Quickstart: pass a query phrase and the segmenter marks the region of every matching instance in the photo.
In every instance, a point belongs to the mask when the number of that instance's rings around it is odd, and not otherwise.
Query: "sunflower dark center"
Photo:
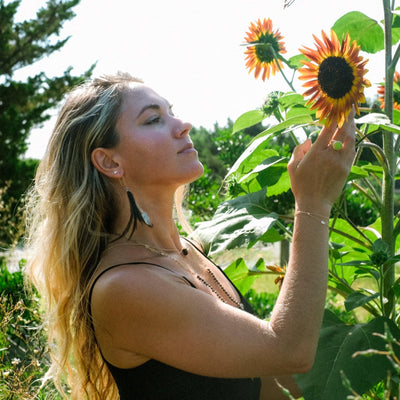
[[[274,51],[277,55],[280,50],[280,46],[277,40],[273,34],[266,33],[261,35],[257,42],[255,48],[255,52],[257,57],[260,62],[271,63],[274,59]]]
[[[336,99],[341,98],[351,91],[354,81],[354,75],[351,67],[344,58],[340,57],[332,56],[323,60],[319,67],[318,78],[318,82],[322,90],[330,97]]]

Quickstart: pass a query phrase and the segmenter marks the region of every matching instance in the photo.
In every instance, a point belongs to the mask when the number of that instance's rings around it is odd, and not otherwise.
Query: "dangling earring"
[[[148,227],[153,227],[152,221],[146,212],[139,209],[132,193],[129,189],[127,186],[125,189],[126,191],[130,206],[131,211],[131,215],[129,223],[129,226],[132,222],[133,216],[135,219],[133,229],[134,231],[136,228],[136,221],[138,220],[141,222],[145,223]]]

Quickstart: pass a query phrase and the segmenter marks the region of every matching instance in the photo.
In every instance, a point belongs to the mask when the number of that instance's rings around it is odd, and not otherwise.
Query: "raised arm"
[[[298,351],[298,358],[300,365],[304,363],[306,369],[312,365],[317,344],[319,332],[325,301],[328,272],[328,223],[332,205],[341,192],[353,162],[355,153],[354,145],[355,141],[354,110],[352,111],[347,121],[339,131],[335,126],[324,127],[313,146],[309,140],[296,148],[288,167],[296,203],[293,240],[287,274],[271,319],[271,327],[294,351]],[[334,150],[332,146],[332,140],[340,141],[344,144],[341,150]]]

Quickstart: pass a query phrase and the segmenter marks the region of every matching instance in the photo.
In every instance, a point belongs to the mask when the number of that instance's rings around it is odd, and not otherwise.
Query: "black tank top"
[[[116,367],[104,359],[115,381],[119,391],[120,400],[259,400],[261,384],[260,378],[227,379],[203,376],[190,373],[173,367],[156,360],[152,359],[137,367],[126,369]],[[157,264],[142,262],[131,262],[111,266],[100,273],[93,282],[89,297],[89,307],[94,286],[98,279],[106,272],[114,268],[124,265],[150,265],[169,270],[165,267]],[[245,311],[254,314],[254,310],[238,290],[239,295],[244,306]],[[183,277],[191,286],[196,288],[190,281]],[[217,266],[225,275],[224,270]]]

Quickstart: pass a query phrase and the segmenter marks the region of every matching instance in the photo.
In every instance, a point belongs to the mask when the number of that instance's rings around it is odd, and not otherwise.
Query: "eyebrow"
[[[146,110],[151,109],[156,110],[160,110],[161,108],[162,107],[158,104],[148,104],[143,107],[138,114],[137,118],[141,116]],[[171,110],[172,109],[172,105],[168,102],[167,103],[169,110]]]
[[[155,104],[151,104],[144,106],[140,111],[138,115],[139,118],[146,110],[151,109],[160,110],[161,107],[159,105]]]

